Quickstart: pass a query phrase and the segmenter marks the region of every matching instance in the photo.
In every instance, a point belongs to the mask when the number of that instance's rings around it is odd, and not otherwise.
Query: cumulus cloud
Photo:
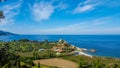
[[[1,20],[1,21],[0,25],[4,25],[8,23],[12,23],[16,20],[15,19],[14,20],[15,16],[19,14],[19,9],[21,6],[21,1],[18,1],[18,2],[7,4],[9,5],[4,5],[1,7],[0,8],[4,13],[5,18]]]
[[[35,3],[32,8],[31,10],[32,10],[33,15],[35,19],[35,21],[39,21],[44,20],[50,19],[49,18],[52,14],[54,11],[54,7],[51,3],[47,2],[38,2],[40,3]]]
[[[35,2],[33,6],[31,8],[33,19],[38,22],[42,21],[43,20],[48,20],[52,15],[55,11],[57,9],[62,10],[67,8],[67,5],[61,2],[57,3],[59,4],[53,5],[54,2],[57,2],[55,1],[48,2],[46,1],[41,1],[39,2]]]

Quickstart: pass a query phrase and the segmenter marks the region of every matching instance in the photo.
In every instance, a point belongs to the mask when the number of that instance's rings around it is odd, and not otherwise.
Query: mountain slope
[[[12,33],[0,30],[0,36],[3,35],[14,35],[16,34]]]

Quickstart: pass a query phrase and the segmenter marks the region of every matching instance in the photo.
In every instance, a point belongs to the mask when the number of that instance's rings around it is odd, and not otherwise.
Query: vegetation
[[[69,44],[66,42],[62,40],[55,42],[48,42],[47,40],[42,42],[35,41],[31,41],[26,39],[21,39],[23,40],[19,40],[15,41],[17,40],[6,42],[0,42],[0,68],[9,68],[7,67],[12,68],[56,68],[58,67],[53,67],[40,64],[41,63],[35,64],[34,64],[33,60],[39,59],[54,58],[56,57],[65,59],[75,62],[79,64],[79,67],[77,68],[120,68],[120,59],[111,58],[99,57],[94,57],[92,58],[84,56],[75,56],[69,53],[71,53],[74,49],[75,51],[75,48],[71,48],[70,44]],[[57,52],[55,48],[58,48],[58,50]],[[59,51],[60,55],[57,54]]]
[[[77,68],[120,68],[120,59],[111,58],[103,57],[95,57],[95,56],[92,58],[84,56],[64,56],[61,58],[65,59],[70,60],[79,64],[79,67]]]

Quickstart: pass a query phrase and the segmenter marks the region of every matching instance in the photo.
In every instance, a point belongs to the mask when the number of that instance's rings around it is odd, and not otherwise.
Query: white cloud
[[[68,6],[68,5],[62,2],[61,2],[55,7],[61,10],[63,10],[69,7]]]
[[[40,3],[35,3],[33,7],[31,9],[34,17],[36,21],[46,20],[49,19],[49,18],[52,14],[54,11],[54,7],[51,3],[45,2],[38,2]]]
[[[84,2],[80,2],[76,8],[71,12],[75,14],[78,13],[80,13],[90,11],[95,9],[96,8],[98,7],[96,6],[107,7],[112,8],[116,7],[120,7],[120,3],[119,5],[120,0],[114,1],[116,0],[84,0]]]
[[[79,13],[84,12],[89,10],[93,10],[94,9],[94,5],[84,5],[86,6],[78,7],[74,10],[74,13]]]
[[[80,2],[77,7],[73,10],[73,13],[80,13],[88,11],[95,9],[95,8],[100,2],[96,0],[87,0],[83,2]]]
[[[102,18],[96,19],[92,21],[91,20],[92,25],[93,25],[97,26],[98,24],[98,26],[101,25],[108,23],[111,21],[112,17],[104,17]],[[89,23],[89,22],[88,21],[88,23]]]
[[[15,20],[15,18],[14,20],[15,16],[19,14],[19,9],[21,6],[21,0],[20,0],[17,2],[11,3],[7,5],[4,5],[1,7],[0,8],[4,13],[5,18],[1,20],[1,21],[0,25],[4,25],[8,23],[9,23],[9,24],[14,22]]]
[[[55,11],[56,9],[61,10],[63,10],[67,8],[67,5],[61,2],[57,3],[59,4],[54,5],[52,4],[58,0],[49,2],[45,1],[35,2],[33,6],[31,7],[32,15],[33,19],[38,22],[42,21],[43,20],[48,20],[52,15]]]

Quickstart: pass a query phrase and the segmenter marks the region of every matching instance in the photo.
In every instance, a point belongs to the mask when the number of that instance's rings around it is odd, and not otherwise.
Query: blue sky
[[[2,30],[20,34],[120,34],[120,0],[8,0],[5,2],[1,2],[0,5],[0,10],[3,10],[6,17],[6,18],[1,21],[0,26],[0,30]]]

